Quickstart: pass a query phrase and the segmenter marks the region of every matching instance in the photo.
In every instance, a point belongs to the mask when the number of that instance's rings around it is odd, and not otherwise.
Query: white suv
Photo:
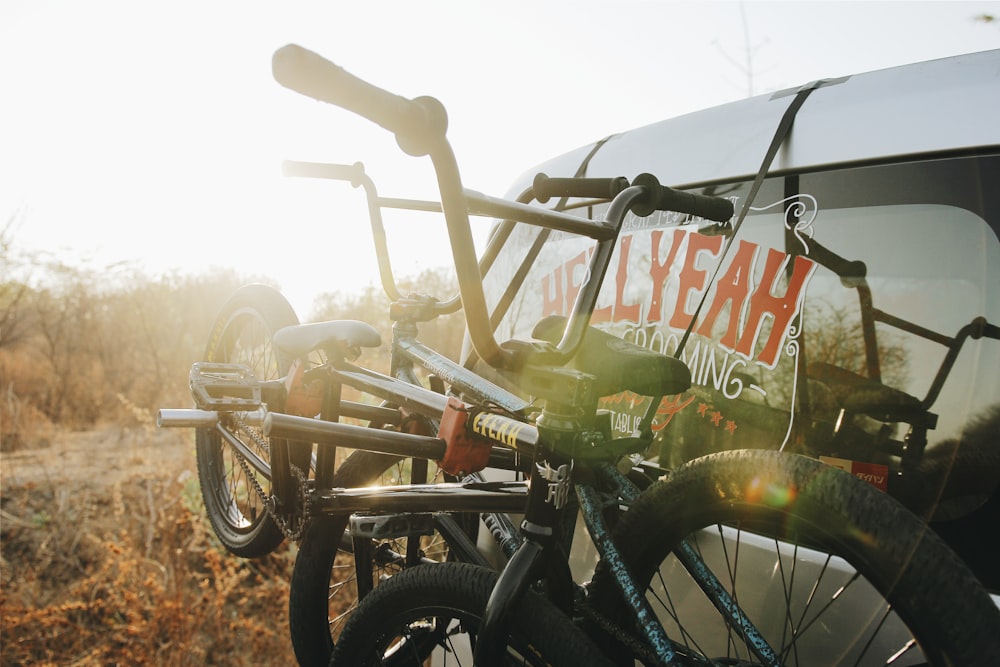
[[[997,485],[1000,480],[1000,132],[1000,51],[990,51],[814,83],[752,201],[745,201],[795,89],[744,100],[615,135],[560,156],[530,170],[510,190],[513,196],[527,189],[538,171],[552,176],[635,177],[645,171],[680,189],[732,198],[738,215],[724,226],[670,213],[627,218],[592,321],[596,326],[652,349],[674,355],[689,326],[692,331],[681,355],[692,371],[693,389],[661,403],[656,447],[645,455],[667,468],[699,455],[732,448],[782,448],[818,456],[875,484],[927,517],[994,592],[1000,587],[998,540],[980,538],[998,527]],[[548,238],[496,337],[527,337],[534,323],[550,314],[567,314],[584,278],[591,244],[556,232]],[[539,230],[522,228],[507,248],[512,260],[496,262],[486,290],[497,300]],[[624,394],[603,399],[618,434],[630,432],[646,409],[639,397]],[[547,203],[589,218],[600,215],[607,204],[572,199]],[[740,211],[749,204],[744,224],[733,234]]]

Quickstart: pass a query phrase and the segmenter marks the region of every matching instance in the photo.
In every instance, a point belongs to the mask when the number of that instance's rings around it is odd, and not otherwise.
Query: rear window
[[[667,213],[627,220],[606,278],[592,324],[643,346],[673,355],[703,295],[704,303],[682,355],[692,372],[694,387],[683,396],[664,399],[657,418],[660,452],[675,462],[720,449],[806,445],[836,422],[846,385],[852,395],[877,385],[892,389],[878,400],[913,407],[913,400],[934,415],[928,429],[929,443],[957,437],[965,426],[1000,406],[1000,341],[974,338],[979,317],[1000,325],[1000,214],[994,184],[1000,181],[1000,156],[977,156],[823,171],[767,179],[706,296],[705,291],[731,230]],[[498,331],[498,337],[527,337],[535,321],[549,314],[567,314],[587,270],[590,242],[559,234],[550,235]],[[628,434],[646,409],[643,398],[625,394],[604,399],[617,435]],[[506,252],[512,253],[488,281],[488,290],[497,300],[537,231],[522,229]],[[857,429],[901,440],[906,424],[887,434],[885,421],[857,416]],[[749,183],[720,183],[704,190],[734,199],[739,211]],[[576,213],[599,218],[603,208],[580,208]],[[875,383],[843,385],[844,378]],[[963,328],[973,336],[956,341]]]

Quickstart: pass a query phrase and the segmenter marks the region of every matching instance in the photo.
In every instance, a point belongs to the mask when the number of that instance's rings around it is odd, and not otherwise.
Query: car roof
[[[837,165],[895,161],[910,156],[951,153],[1000,146],[1000,125],[995,118],[1000,105],[1000,49],[874,71],[820,82],[796,116],[793,128],[770,168],[771,172],[816,170]],[[751,178],[757,172],[784,111],[799,88],[794,88],[698,111],[611,136],[590,156],[586,176],[624,176],[631,178],[644,171],[656,174],[660,181],[681,187]],[[599,142],[594,142],[541,164],[520,177],[511,192],[523,190],[539,170],[554,176],[572,176]]]

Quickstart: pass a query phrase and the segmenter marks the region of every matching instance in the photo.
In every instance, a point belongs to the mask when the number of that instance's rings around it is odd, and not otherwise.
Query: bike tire
[[[346,625],[329,663],[331,667],[362,667],[391,664],[395,667],[419,667],[435,657],[431,650],[438,649],[458,664],[472,664],[471,652],[475,642],[475,634],[498,576],[493,570],[465,563],[447,563],[435,566],[411,568],[389,580],[366,598]],[[542,596],[529,590],[512,611],[513,626],[508,641],[505,665],[545,665],[585,667],[610,665],[597,648],[569,617]],[[459,641],[464,635],[468,641],[467,645]],[[435,641],[421,641],[432,637]]]
[[[314,518],[307,526],[300,543],[292,574],[289,601],[289,621],[292,646],[300,665],[327,665],[342,628],[358,604],[358,592],[353,553],[341,549],[350,518],[344,515],[323,514]],[[404,482],[402,469],[409,459],[359,450],[352,453],[338,468],[332,483],[333,488],[346,488],[366,486],[376,482],[394,484]],[[438,533],[421,542],[421,550],[429,560],[442,561],[449,557],[447,545]],[[390,564],[377,571],[372,584],[381,587],[381,582],[400,571],[397,565]],[[406,552],[405,538],[382,544],[397,553]]]
[[[257,558],[272,552],[284,541],[284,534],[269,515],[254,487],[255,482],[269,495],[270,480],[254,472],[252,481],[240,464],[235,453],[213,429],[197,429],[196,434],[196,459],[202,497],[210,523],[218,539],[230,553],[243,558]],[[265,285],[253,284],[238,289],[222,307],[210,334],[204,355],[206,361],[246,364],[258,380],[271,380],[284,377],[293,360],[272,344],[273,333],[284,327],[299,324],[292,307],[279,292]],[[289,449],[291,463],[308,475],[311,456],[311,444],[297,443]],[[269,448],[260,447],[253,438],[232,432],[265,461],[270,462]],[[254,429],[259,443],[269,442],[259,429]]]
[[[974,665],[1000,655],[1000,612],[964,564],[923,522],[890,497],[849,474],[805,457],[766,451],[734,451],[707,456],[687,464],[640,495],[615,528],[615,540],[636,583],[646,594],[668,635],[686,655],[707,658],[707,664],[749,664],[756,659],[744,640],[701,594],[674,553],[685,539],[699,554],[780,657],[780,665],[877,664],[897,653],[895,664]],[[607,619],[631,618],[606,563],[599,564],[592,583],[592,608]]]

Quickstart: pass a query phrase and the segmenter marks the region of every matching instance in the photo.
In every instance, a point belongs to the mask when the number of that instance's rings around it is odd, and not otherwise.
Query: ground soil
[[[9,452],[0,452],[0,467],[4,488],[43,483],[63,483],[75,488],[103,489],[124,481],[175,475],[195,475],[195,460],[192,431],[188,429],[160,429],[142,425],[138,426],[110,426],[84,431],[57,431],[40,446]]]

